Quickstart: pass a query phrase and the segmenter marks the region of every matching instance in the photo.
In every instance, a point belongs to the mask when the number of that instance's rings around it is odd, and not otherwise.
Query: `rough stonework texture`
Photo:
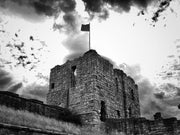
[[[80,122],[79,115],[73,114],[74,113],[68,110],[68,109],[56,106],[49,105],[45,104],[43,104],[43,102],[33,99],[26,99],[21,97],[17,94],[6,91],[0,91],[0,107],[1,105],[5,106],[18,110],[24,110],[41,115],[63,121],[70,122],[77,124],[81,124]]]
[[[148,120],[144,118],[136,118],[118,119],[107,119],[106,122],[101,125],[101,129],[102,128],[107,131],[106,132],[110,133],[114,130],[125,133],[127,135],[180,135],[180,121],[175,118],[170,118],[164,119],[162,118],[160,113],[156,113],[154,116],[154,120]]]
[[[113,69],[113,65],[107,60],[102,57],[94,50],[91,50],[87,52],[82,56],[71,61],[67,61],[65,64],[56,66],[51,70],[50,77],[50,84],[49,91],[47,97],[47,103],[51,105],[55,105],[68,108],[75,111],[79,114],[86,117],[84,122],[91,124],[97,124],[104,121],[108,118],[130,118],[134,117],[135,118],[140,117],[140,111],[138,91],[138,87],[135,83],[133,79],[125,74],[122,70],[117,69]]]
[[[83,123],[89,126],[94,127],[111,134],[114,130],[125,134],[126,135],[180,135],[180,121],[175,118],[163,119],[160,113],[156,113],[154,116],[154,120],[149,120],[140,117],[140,109],[138,91],[138,87],[135,83],[133,79],[125,74],[122,70],[117,69],[113,69],[113,65],[109,61],[102,57],[94,50],[90,50],[82,56],[71,61],[67,61],[65,64],[56,66],[51,70],[50,77],[50,84],[49,91],[47,97],[47,103],[51,105],[55,105],[70,109],[77,112],[81,116]]]

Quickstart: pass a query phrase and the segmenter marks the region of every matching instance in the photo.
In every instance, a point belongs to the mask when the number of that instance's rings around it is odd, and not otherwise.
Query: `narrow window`
[[[76,66],[72,66],[72,71],[75,77],[77,75],[76,68]]]
[[[120,112],[121,111],[117,110],[117,116],[120,117]]]
[[[101,101],[101,111],[100,115],[101,113],[100,119],[101,121],[105,121],[106,117],[106,109],[105,102],[103,101]]]
[[[51,83],[51,89],[54,89],[55,85],[55,83]]]
[[[132,111],[130,106],[128,110],[129,112],[129,118],[132,117]]]
[[[134,92],[132,88],[131,91],[131,96],[132,100],[136,99],[134,97]]]
[[[67,96],[66,94],[67,98],[67,101],[66,108],[69,108],[69,88],[67,91]]]
[[[71,86],[74,87],[75,87],[76,83],[75,78],[77,74],[76,71],[76,66],[72,66],[71,68],[72,72],[71,79]]]
[[[115,78],[116,90],[117,93],[118,91],[118,80],[119,79]]]

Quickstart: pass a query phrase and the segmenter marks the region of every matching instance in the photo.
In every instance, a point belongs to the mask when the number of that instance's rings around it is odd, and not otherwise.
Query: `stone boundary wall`
[[[180,120],[177,120],[175,117],[164,119],[159,115],[160,113],[156,113],[155,116],[154,114],[155,118],[154,120],[149,120],[145,118],[137,118],[119,119],[107,119],[105,123],[102,123],[101,129],[102,128],[104,128],[105,131],[109,133],[115,130],[119,131],[117,132],[122,132],[126,134],[127,135],[180,135]],[[156,117],[158,115],[160,116]]]
[[[20,126],[8,124],[0,123],[0,135],[71,135],[67,133],[63,133],[63,132],[61,133],[57,131],[47,130],[43,129],[45,130],[40,129],[27,127],[23,126]]]
[[[57,119],[57,120],[61,120],[74,123],[76,124],[80,124],[78,122],[80,121],[78,115],[74,114],[70,111],[68,109],[56,106],[55,106],[44,104],[41,101],[33,99],[26,99],[21,97],[17,94],[6,91],[0,91],[0,105],[3,105],[12,108],[16,110],[25,110],[34,113],[44,116]]]

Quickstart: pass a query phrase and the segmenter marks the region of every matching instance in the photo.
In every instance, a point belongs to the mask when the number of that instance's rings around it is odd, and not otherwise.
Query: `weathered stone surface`
[[[47,96],[47,104],[54,105],[68,108],[80,114],[84,124],[89,124],[89,126],[98,127],[110,133],[111,131],[115,130],[124,133],[128,135],[178,135],[180,132],[180,123],[176,118],[162,119],[160,112],[154,115],[155,120],[149,120],[140,117],[140,107],[139,102],[138,87],[135,83],[133,79],[125,74],[122,70],[117,69],[113,69],[113,65],[107,60],[102,57],[94,50],[90,50],[82,56],[71,61],[67,61],[65,64],[56,66],[51,70],[50,77],[50,86],[49,92]]]
[[[55,105],[69,108],[76,111],[77,113],[82,115],[91,113],[93,115],[87,115],[91,122],[91,124],[98,123],[102,120],[108,118],[123,118],[140,117],[140,108],[139,103],[138,88],[133,79],[129,77],[122,71],[118,69],[113,69],[113,65],[107,60],[102,57],[94,50],[87,51],[83,56],[70,61],[68,61],[64,64],[60,66],[56,66],[51,70],[50,77],[50,87],[49,92],[47,96],[47,103],[51,105]]]
[[[161,117],[161,119],[156,119],[157,117],[156,118],[155,116],[155,120],[148,120],[144,118],[135,118],[117,119],[107,119],[107,120],[104,124],[103,122],[101,127],[106,130],[106,131],[110,133],[114,130],[125,133],[127,135],[179,135],[180,133],[179,129],[180,129],[179,119],[178,121],[176,118],[172,118],[164,119]]]
[[[27,111],[48,117],[54,118],[58,120],[68,121],[69,122],[80,124],[81,123],[78,123],[78,119],[80,121],[78,118],[78,115],[74,114],[68,110],[68,109],[57,106],[47,105],[48,104],[43,104],[43,102],[33,99],[27,99],[23,98],[16,94],[6,91],[0,91],[0,105],[2,105],[18,110],[27,110]],[[72,122],[71,120],[71,119],[67,118],[70,117],[72,118]],[[77,119],[75,120],[77,121],[73,121],[73,119]]]

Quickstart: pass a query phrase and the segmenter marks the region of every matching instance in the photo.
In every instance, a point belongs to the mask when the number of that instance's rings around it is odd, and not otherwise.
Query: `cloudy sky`
[[[48,90],[48,82],[50,69],[58,64],[62,64],[68,60],[79,56],[88,50],[88,32],[80,32],[81,24],[91,23],[91,48],[96,50],[99,54],[109,59],[114,65],[114,67],[122,69],[129,75],[133,77],[139,86],[139,91],[142,117],[152,118],[153,114],[158,111],[162,112],[164,117],[176,116],[180,119],[180,110],[176,107],[180,102],[180,0],[128,0],[124,1],[114,0],[0,0],[0,90],[5,90],[17,93],[29,98],[34,98],[45,101],[45,96]]]

